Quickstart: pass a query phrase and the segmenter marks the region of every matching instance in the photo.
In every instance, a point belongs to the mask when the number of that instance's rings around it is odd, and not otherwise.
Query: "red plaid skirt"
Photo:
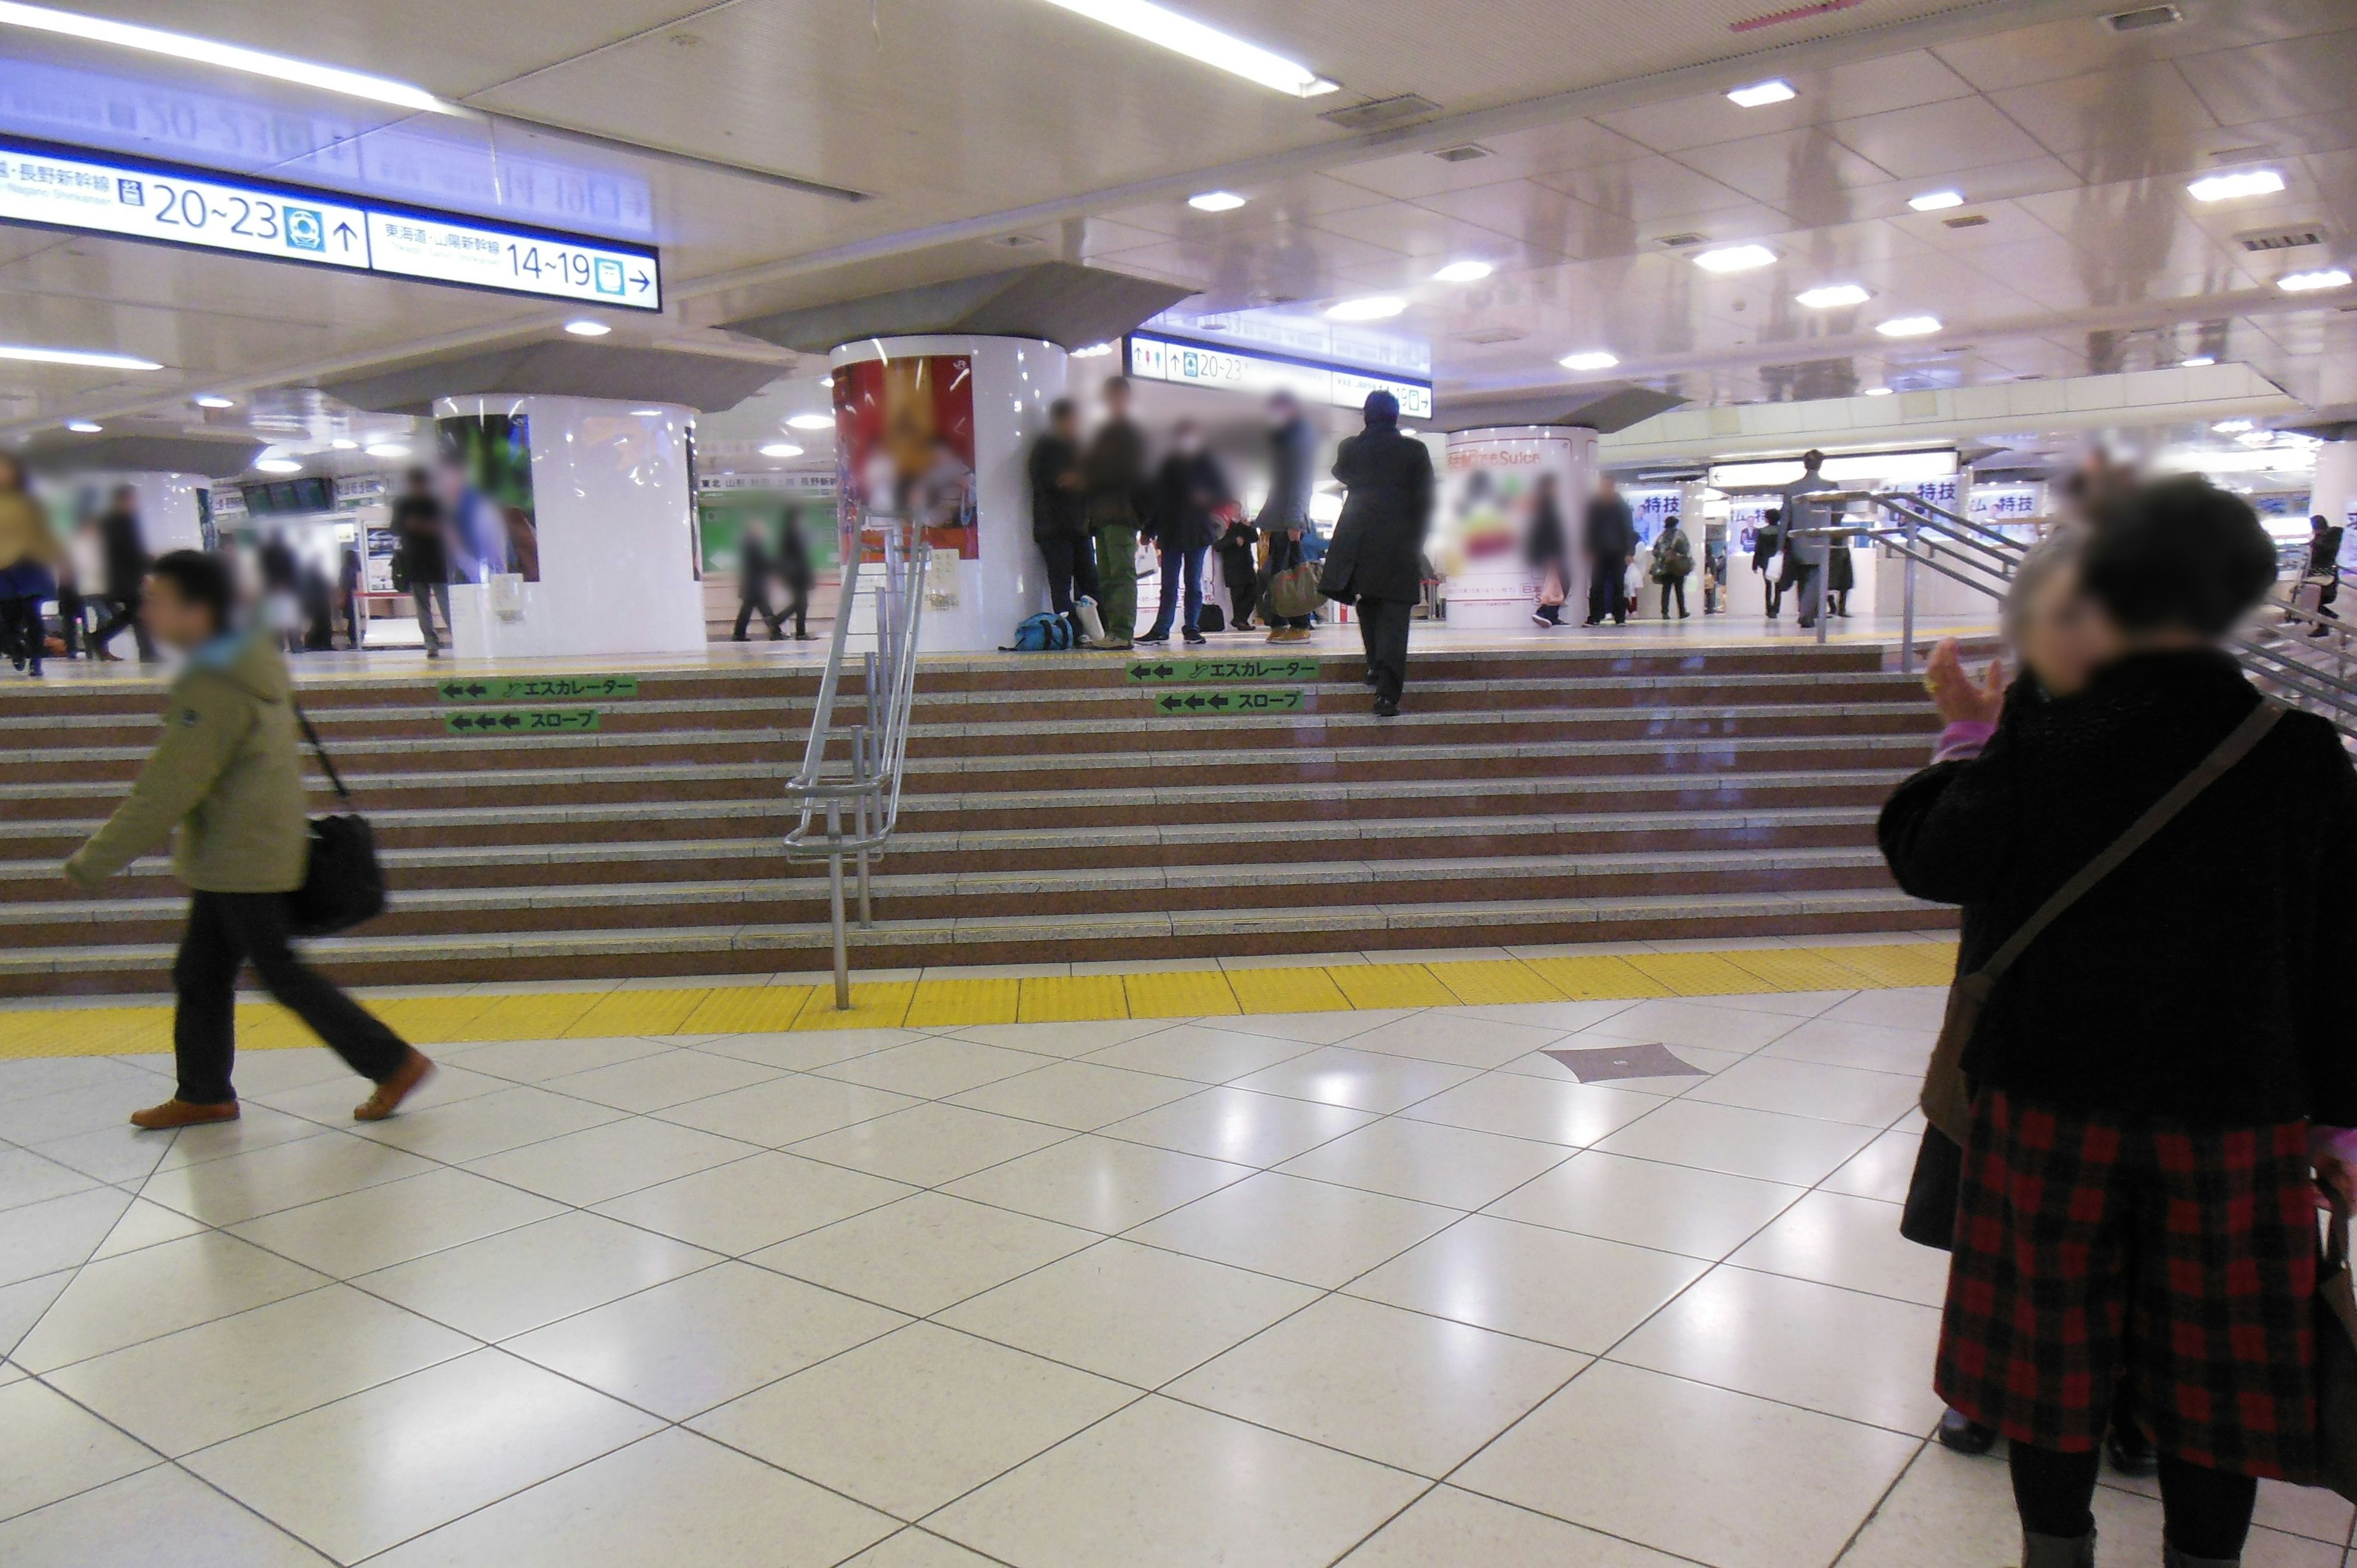
[[[2215,1131],[2053,1111],[1990,1091],[1980,1096],[1963,1165],[1958,1217],[1935,1384],[1948,1403],[2012,1440],[2064,1452],[2090,1451],[2104,1436],[2115,1378],[2126,1374],[2160,1450],[2199,1466],[2266,1477],[2298,1478],[2314,1472],[2311,1308],[2319,1245],[2305,1123]]]

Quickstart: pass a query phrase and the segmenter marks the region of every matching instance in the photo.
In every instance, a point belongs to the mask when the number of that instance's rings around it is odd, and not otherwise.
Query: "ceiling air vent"
[[[1441,105],[1419,94],[1406,93],[1328,111],[1318,117],[1344,130],[1361,132],[1385,129],[1437,113]]]
[[[990,242],[1006,248],[1016,249],[1038,246],[1044,242],[1039,237],[1027,234],[1011,234],[997,238]]]
[[[2326,237],[2320,225],[2296,225],[2281,231],[2248,232],[2233,236],[2239,244],[2248,252],[2266,252],[2301,248],[2323,243]]]
[[[1658,237],[1655,242],[1666,248],[1674,249],[1687,248],[1705,242],[1706,236],[1698,232],[1682,232]]]
[[[2166,4],[2106,15],[2101,18],[2104,24],[2115,33],[2126,33],[2174,24],[2183,20],[2178,5]]]
[[[1981,214],[1967,214],[1943,220],[1943,226],[1954,230],[1964,230],[1987,225],[1991,220]]]
[[[1455,340],[1470,345],[1489,346],[1522,340],[1530,336],[1526,330],[1508,326],[1493,326],[1476,328],[1458,335]]]
[[[1457,164],[1474,161],[1493,156],[1491,150],[1477,143],[1469,143],[1436,150],[1430,156],[1450,164]]]

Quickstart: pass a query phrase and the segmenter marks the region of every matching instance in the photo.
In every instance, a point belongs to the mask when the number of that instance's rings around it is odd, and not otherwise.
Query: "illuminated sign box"
[[[1264,394],[1285,390],[1303,403],[1356,409],[1376,390],[1389,391],[1398,401],[1403,419],[1429,419],[1432,412],[1432,390],[1428,383],[1388,377],[1361,370],[1257,353],[1143,333],[1132,333],[1127,339],[1128,374],[1134,378]]]
[[[662,307],[658,253],[652,249],[133,159],[113,155],[0,139],[0,220],[92,232],[433,283],[651,311]]]

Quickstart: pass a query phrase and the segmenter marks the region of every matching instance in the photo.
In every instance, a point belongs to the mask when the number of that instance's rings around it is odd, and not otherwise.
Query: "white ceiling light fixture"
[[[2277,285],[2282,292],[2292,293],[2312,292],[2346,286],[2352,283],[2352,274],[2344,269],[2333,268],[2288,274],[2278,281]]]
[[[83,420],[75,420],[68,423],[66,428],[70,432],[81,434],[95,434],[102,431],[103,426],[98,423]]]
[[[1880,397],[1892,395],[1895,389],[1885,385],[1867,388],[1864,390],[1863,395],[1870,397]]]
[[[1870,298],[1869,291],[1861,285],[1851,283],[1818,286],[1795,295],[1796,303],[1812,309],[1826,309],[1862,305]]]
[[[1727,274],[1753,270],[1773,264],[1777,259],[1776,253],[1766,246],[1756,244],[1741,244],[1705,252],[1693,258],[1695,265],[1713,274]]]
[[[608,335],[613,330],[608,324],[589,318],[579,318],[565,323],[564,330],[569,334],[586,338],[597,338]]]
[[[337,450],[357,450],[360,445],[357,441],[347,438],[335,438],[329,444],[331,448]]]
[[[0,345],[0,360],[54,364],[84,368],[152,371],[164,368],[157,362],[135,357],[106,352],[20,345]]]
[[[1405,299],[1394,296],[1369,296],[1338,303],[1326,309],[1325,314],[1329,318],[1349,322],[1371,321],[1394,317],[1403,313],[1408,305]]]
[[[1434,281],[1448,283],[1470,283],[1489,277],[1494,271],[1492,263],[1470,259],[1453,262],[1443,266],[1433,274]]]
[[[1910,316],[1892,318],[1878,324],[1876,329],[1880,335],[1892,338],[1910,338],[1932,335],[1942,330],[1943,325],[1938,317],[1931,316]]]
[[[1790,101],[1797,97],[1797,91],[1783,79],[1772,79],[1728,91],[1725,97],[1741,108],[1755,108]]]
[[[2197,201],[2211,203],[2222,200],[2276,193],[2286,189],[2286,183],[2281,174],[2275,169],[2256,169],[2211,176],[2192,182],[2185,188]]]
[[[209,410],[218,410],[226,409],[235,406],[232,399],[217,394],[199,394],[192,400],[195,406]]]
[[[282,457],[258,459],[253,466],[258,472],[275,475],[285,475],[299,473],[304,466],[298,461]]]
[[[1962,206],[1965,199],[1962,193],[1953,189],[1944,189],[1925,193],[1910,199],[1908,205],[1916,211],[1924,212],[1942,210]]]
[[[1072,350],[1069,357],[1075,360],[1084,360],[1109,357],[1115,352],[1115,346],[1110,342],[1103,342]]]
[[[1564,368],[1576,371],[1592,371],[1613,368],[1620,362],[1615,355],[1609,351],[1599,349],[1577,352],[1564,356],[1558,361]]]
[[[823,390],[832,390],[834,383],[832,374],[819,378],[818,386]]]
[[[2255,423],[2252,419],[2237,417],[2216,422],[2211,427],[2214,433],[2233,435],[2250,431],[2255,428]]]
[[[1146,0],[1048,0],[1059,7],[1123,31],[1148,42],[1275,90],[1305,99],[1334,91],[1339,86],[1303,65]]]
[[[2215,365],[2217,361],[2213,356],[2206,355],[2198,355],[2180,360],[2179,364],[2181,368],[2204,368]]]
[[[6,0],[0,0],[0,24],[56,34],[263,77],[415,111],[458,115],[468,112],[414,84],[186,35]]]
[[[831,430],[836,425],[834,415],[811,413],[794,414],[784,422],[792,428],[810,431]]]
[[[1215,190],[1196,195],[1189,198],[1188,206],[1198,210],[1212,213],[1232,210],[1247,205],[1247,199],[1236,193],[1223,190]]]
[[[411,449],[408,446],[395,442],[371,444],[365,448],[366,455],[382,459],[396,459],[408,457],[411,454]]]
[[[760,456],[772,458],[790,458],[804,455],[804,447],[789,443],[776,442],[763,445],[759,449]]]

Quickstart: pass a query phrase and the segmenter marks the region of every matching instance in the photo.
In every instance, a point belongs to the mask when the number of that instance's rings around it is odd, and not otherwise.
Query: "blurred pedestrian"
[[[132,631],[141,663],[154,662],[157,657],[152,639],[139,615],[143,586],[151,558],[139,513],[139,491],[128,483],[114,487],[96,525],[101,547],[107,597],[113,611],[91,634],[91,642],[99,661],[118,661],[109,644],[126,627]]]
[[[1599,479],[1598,491],[1588,503],[1584,522],[1582,542],[1591,573],[1589,601],[1585,626],[1595,627],[1609,615],[1617,624],[1626,625],[1630,603],[1626,588],[1627,569],[1637,542],[1633,518],[1627,501],[1619,493],[1615,480],[1609,475]]]
[[[1533,618],[1535,623],[1551,628],[1561,626],[1561,613],[1574,578],[1569,539],[1561,506],[1556,477],[1550,473],[1538,476],[1533,489],[1529,531],[1525,542],[1525,563],[1540,575],[1539,599]]]
[[[1219,529],[1216,512],[1230,500],[1226,478],[1215,457],[1204,449],[1199,426],[1184,419],[1173,430],[1173,448],[1157,471],[1154,511],[1155,540],[1159,559],[1159,605],[1156,620],[1140,642],[1167,643],[1178,610],[1183,585],[1183,618],[1178,622],[1186,644],[1200,645],[1207,640],[1200,630],[1204,557]]]
[[[1269,401],[1270,484],[1254,524],[1265,545],[1258,577],[1259,599],[1271,642],[1296,642],[1308,640],[1313,616],[1278,617],[1266,604],[1267,585],[1279,574],[1306,564],[1306,540],[1316,529],[1309,511],[1318,435],[1292,394],[1279,390]]]
[[[1049,407],[1049,429],[1034,444],[1027,458],[1033,538],[1045,567],[1051,608],[1070,624],[1075,647],[1085,641],[1082,621],[1075,609],[1076,588],[1084,581],[1093,584],[1094,550],[1083,487],[1078,412],[1071,398],[1058,398]]]
[[[57,590],[55,570],[64,554],[38,500],[30,494],[23,467],[13,456],[0,455],[0,645],[17,670],[40,677],[47,639],[39,606]]]
[[[1652,545],[1650,576],[1660,588],[1662,618],[1668,618],[1673,595],[1676,599],[1678,618],[1690,618],[1685,596],[1685,582],[1695,567],[1691,544],[1681,525],[1681,519],[1674,514],[1667,517],[1662,532]]]
[[[1148,476],[1145,435],[1130,416],[1131,385],[1125,376],[1113,376],[1104,382],[1101,393],[1106,415],[1092,437],[1082,464],[1087,521],[1093,538],[1100,590],[1099,612],[1105,636],[1101,647],[1122,651],[1132,648],[1135,630],[1137,598],[1136,551]]]
[[[427,657],[437,658],[442,647],[433,614],[438,606],[443,627],[451,628],[448,587],[449,565],[446,511],[427,470],[421,467],[407,470],[404,490],[392,507],[390,522],[396,538],[396,548]]]
[[[1398,403],[1391,392],[1377,390],[1364,402],[1362,432],[1342,441],[1332,474],[1345,488],[1345,500],[1321,574],[1320,589],[1328,598],[1356,607],[1378,718],[1398,715],[1406,673],[1410,613],[1421,594],[1421,551],[1434,505],[1434,478],[1429,453],[1422,443],[1398,431]]]

